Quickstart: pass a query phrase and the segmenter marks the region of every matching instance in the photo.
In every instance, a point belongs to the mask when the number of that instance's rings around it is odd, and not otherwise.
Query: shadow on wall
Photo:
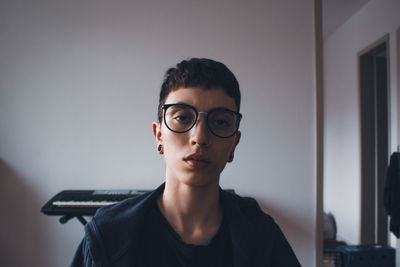
[[[50,266],[49,261],[50,257],[45,256],[52,252],[45,249],[50,247],[46,242],[46,232],[40,219],[41,215],[37,207],[41,205],[37,195],[19,175],[0,157],[0,212],[1,216],[0,225],[0,266],[16,266],[20,267],[31,266]]]

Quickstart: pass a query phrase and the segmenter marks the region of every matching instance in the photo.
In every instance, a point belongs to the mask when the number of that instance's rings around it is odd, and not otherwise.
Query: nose
[[[193,145],[205,146],[206,147],[210,145],[210,134],[211,134],[208,128],[206,120],[207,113],[205,112],[199,112],[198,117],[196,123],[191,130],[191,134],[190,143]]]

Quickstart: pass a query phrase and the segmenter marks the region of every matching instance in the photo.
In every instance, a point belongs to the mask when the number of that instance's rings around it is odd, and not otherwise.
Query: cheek
[[[231,152],[233,148],[233,146],[231,142],[224,142],[219,144],[218,148],[216,148],[215,155],[218,155],[218,158],[223,161],[228,159]]]
[[[172,155],[178,154],[177,152],[181,151],[186,141],[185,134],[180,134],[174,133],[172,132],[167,129],[163,129],[163,139],[164,153],[166,157]]]

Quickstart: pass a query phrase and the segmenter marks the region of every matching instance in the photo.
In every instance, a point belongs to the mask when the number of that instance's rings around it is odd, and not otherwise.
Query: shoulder
[[[255,199],[250,197],[244,197],[228,192],[223,192],[221,201],[224,213],[230,224],[234,234],[241,232],[245,232],[255,240],[262,239],[271,240],[271,236],[273,236],[277,230],[277,225],[274,220],[273,217],[263,211]]]
[[[240,196],[234,193],[224,191],[222,194],[222,200],[224,208],[229,212],[238,215],[246,217],[250,221],[256,223],[262,223],[271,225],[275,224],[274,219],[268,214],[263,211],[260,207],[257,201],[253,198]]]
[[[298,261],[284,235],[280,228],[271,216],[264,212],[254,198],[247,197],[243,197],[227,192],[222,192],[222,201],[223,209],[230,225],[232,241],[237,250],[243,252],[243,259],[247,259],[247,262],[265,263],[265,265],[278,266],[299,266]]]
[[[109,224],[122,224],[129,221],[141,206],[151,193],[152,192],[148,192],[141,195],[136,196],[126,199],[115,204],[103,207],[97,210],[96,214],[94,215],[93,219],[97,226],[105,226],[105,227]]]
[[[146,216],[151,206],[155,203],[158,196],[163,191],[163,185],[154,191],[130,198],[113,205],[102,208],[98,210],[93,218],[85,227],[85,242],[87,243],[88,249],[92,257],[100,262],[115,262],[130,250],[137,246],[141,237],[141,229],[146,220]]]

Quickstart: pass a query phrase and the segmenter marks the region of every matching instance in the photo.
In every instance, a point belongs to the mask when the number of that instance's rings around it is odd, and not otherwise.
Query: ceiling
[[[363,6],[371,0],[322,0],[323,10],[323,35],[324,39],[326,38],[334,32],[345,22]]]

